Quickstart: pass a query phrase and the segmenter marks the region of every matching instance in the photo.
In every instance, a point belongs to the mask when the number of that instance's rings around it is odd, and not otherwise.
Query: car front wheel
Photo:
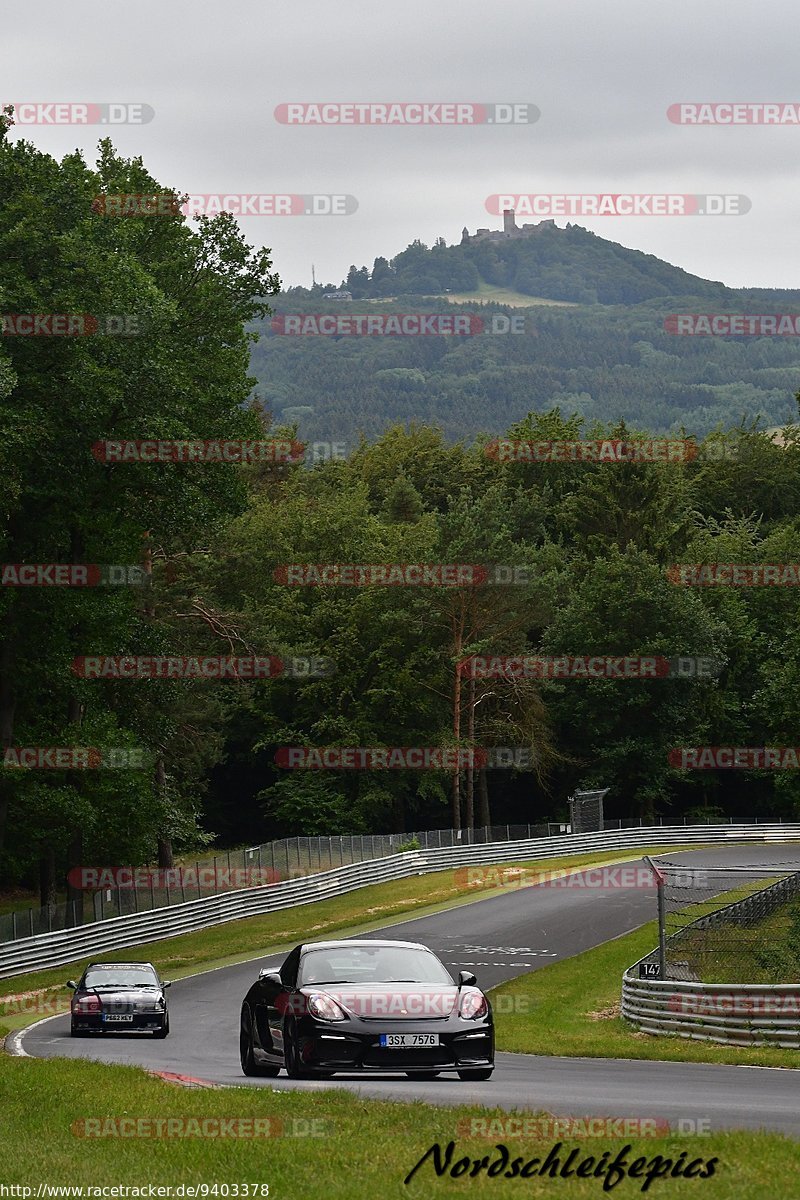
[[[250,1077],[276,1077],[279,1073],[279,1066],[263,1066],[255,1061],[253,1038],[254,1034],[249,1006],[244,1005],[241,1012],[240,1025],[240,1061],[243,1074]]]
[[[287,1075],[290,1079],[305,1079],[310,1077],[310,1073],[302,1062],[298,1035],[295,1023],[291,1021],[286,1023],[284,1035],[284,1048],[285,1068]]]
[[[169,1022],[169,1017],[165,1016],[162,1026],[158,1029],[153,1031],[153,1037],[157,1039],[165,1039],[169,1034],[170,1029]]]

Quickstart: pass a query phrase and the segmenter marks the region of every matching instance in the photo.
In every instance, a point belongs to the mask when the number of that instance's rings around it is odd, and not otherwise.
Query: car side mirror
[[[475,985],[477,981],[475,974],[469,971],[462,971],[459,972],[459,988],[464,986]]]
[[[163,988],[168,988],[172,986],[172,981],[163,981],[162,984]]]
[[[275,984],[280,987],[283,987],[283,981],[279,972],[268,969],[264,969],[260,971],[258,976],[259,982]]]
[[[77,983],[73,980],[68,980],[65,986],[73,990],[77,990]]]

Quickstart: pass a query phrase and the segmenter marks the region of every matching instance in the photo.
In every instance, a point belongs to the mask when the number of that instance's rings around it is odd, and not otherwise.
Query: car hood
[[[365,1020],[406,1020],[445,1019],[453,1014],[457,1003],[458,989],[455,985],[390,983],[369,985],[357,984],[346,984],[315,987],[310,985],[302,989],[306,995],[322,992],[334,999],[347,1013]]]
[[[129,1008],[133,1006],[139,1009],[149,1009],[155,1007],[155,1003],[164,999],[164,994],[162,990],[133,988],[107,989],[98,989],[100,990],[88,989],[76,993],[77,997],[96,996],[100,999],[103,1008]]]

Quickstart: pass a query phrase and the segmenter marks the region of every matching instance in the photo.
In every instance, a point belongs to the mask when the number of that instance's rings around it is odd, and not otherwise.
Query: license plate
[[[380,1045],[384,1047],[437,1047],[440,1043],[439,1035],[423,1033],[407,1034],[386,1034],[380,1035]]]
[[[133,1021],[133,1014],[104,1014],[104,1021],[109,1022],[129,1023]]]

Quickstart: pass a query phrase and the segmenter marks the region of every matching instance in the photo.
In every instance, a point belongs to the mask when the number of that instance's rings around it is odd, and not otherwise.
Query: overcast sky
[[[658,192],[744,194],[752,200],[752,211],[741,217],[571,218],[605,237],[653,254],[702,276],[737,286],[797,286],[800,126],[679,126],[666,119],[668,105],[682,101],[800,101],[797,55],[798,9],[790,0],[774,0],[766,7],[720,0],[676,0],[661,6],[634,0],[501,0],[496,4],[457,0],[233,0],[225,4],[196,0],[39,1],[34,7],[4,3],[0,36],[2,101],[142,102],[156,109],[152,123],[114,129],[115,145],[126,155],[140,155],[161,184],[191,193],[345,193],[358,198],[358,212],[342,217],[252,217],[241,222],[249,241],[272,247],[274,265],[286,284],[310,284],[313,261],[318,282],[340,281],[351,263],[371,265],[376,255],[393,256],[413,239],[459,241],[462,227],[501,226],[483,205],[490,193]],[[542,111],[537,124],[508,127],[306,127],[278,124],[273,109],[284,101],[528,101]],[[101,126],[26,126],[15,131],[58,157],[78,146],[92,163]]]

